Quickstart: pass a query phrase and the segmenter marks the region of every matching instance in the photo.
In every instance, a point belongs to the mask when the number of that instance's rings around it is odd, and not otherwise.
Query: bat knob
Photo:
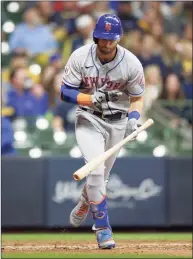
[[[80,179],[78,175],[74,173],[73,176],[74,180],[79,181]]]

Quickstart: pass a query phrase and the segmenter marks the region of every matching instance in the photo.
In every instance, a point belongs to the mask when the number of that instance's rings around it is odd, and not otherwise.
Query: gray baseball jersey
[[[145,82],[144,77],[143,68],[140,62],[134,54],[117,44],[117,52],[116,56],[113,61],[102,65],[100,61],[96,55],[96,44],[90,45],[90,44],[82,47],[74,51],[71,55],[66,65],[64,70],[63,83],[75,88],[79,88],[79,91],[83,93],[92,94],[98,89],[102,87],[105,91],[118,90],[122,92],[122,96],[120,97],[118,101],[105,103],[102,105],[103,115],[114,113],[118,111],[128,112],[129,102],[129,96],[141,96],[144,92],[145,86]],[[91,109],[90,106],[86,108]]]
[[[91,94],[101,87],[106,91],[117,90],[123,93],[117,102],[110,102],[102,104],[102,110],[104,115],[110,115],[113,113],[120,112],[127,113],[129,108],[129,96],[140,96],[144,94],[145,84],[143,69],[141,64],[137,57],[127,50],[119,45],[117,45],[117,53],[115,58],[110,62],[102,65],[96,54],[96,44],[89,44],[78,49],[72,53],[64,69],[63,83],[68,85],[74,88],[78,88],[81,93]],[[80,149],[86,162],[99,155],[116,144],[124,138],[127,121],[127,117],[116,121],[107,122],[88,112],[83,110],[79,107],[76,114],[76,137]],[[104,174],[104,180],[108,179],[110,171],[118,153],[110,157],[106,162],[91,173],[93,175]],[[87,181],[92,181],[92,178],[88,178]],[[91,110],[96,108],[86,107]],[[96,181],[91,183],[97,185]]]

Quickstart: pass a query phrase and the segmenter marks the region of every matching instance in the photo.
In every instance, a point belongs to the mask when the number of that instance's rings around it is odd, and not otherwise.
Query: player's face
[[[99,50],[100,50],[101,54],[106,55],[107,55],[113,52],[114,49],[115,51],[118,41],[116,40],[112,40],[98,39],[97,45]]]

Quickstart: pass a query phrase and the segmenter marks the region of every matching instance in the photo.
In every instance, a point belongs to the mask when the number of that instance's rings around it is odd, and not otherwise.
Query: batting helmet
[[[119,18],[116,15],[112,14],[103,14],[98,20],[96,24],[93,32],[93,36],[94,40],[97,39],[115,40],[119,40],[123,34],[121,22]]]

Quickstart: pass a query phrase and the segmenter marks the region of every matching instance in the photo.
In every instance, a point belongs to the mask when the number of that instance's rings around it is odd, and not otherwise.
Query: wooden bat
[[[94,158],[82,167],[76,171],[74,172],[73,177],[76,181],[82,180],[85,177],[91,172],[95,170],[99,165],[105,161],[112,155],[116,152],[124,145],[128,142],[134,139],[138,134],[152,125],[153,125],[154,121],[150,118],[148,120],[132,133],[129,135],[124,139],[118,143],[108,150],[104,152],[100,155]]]

